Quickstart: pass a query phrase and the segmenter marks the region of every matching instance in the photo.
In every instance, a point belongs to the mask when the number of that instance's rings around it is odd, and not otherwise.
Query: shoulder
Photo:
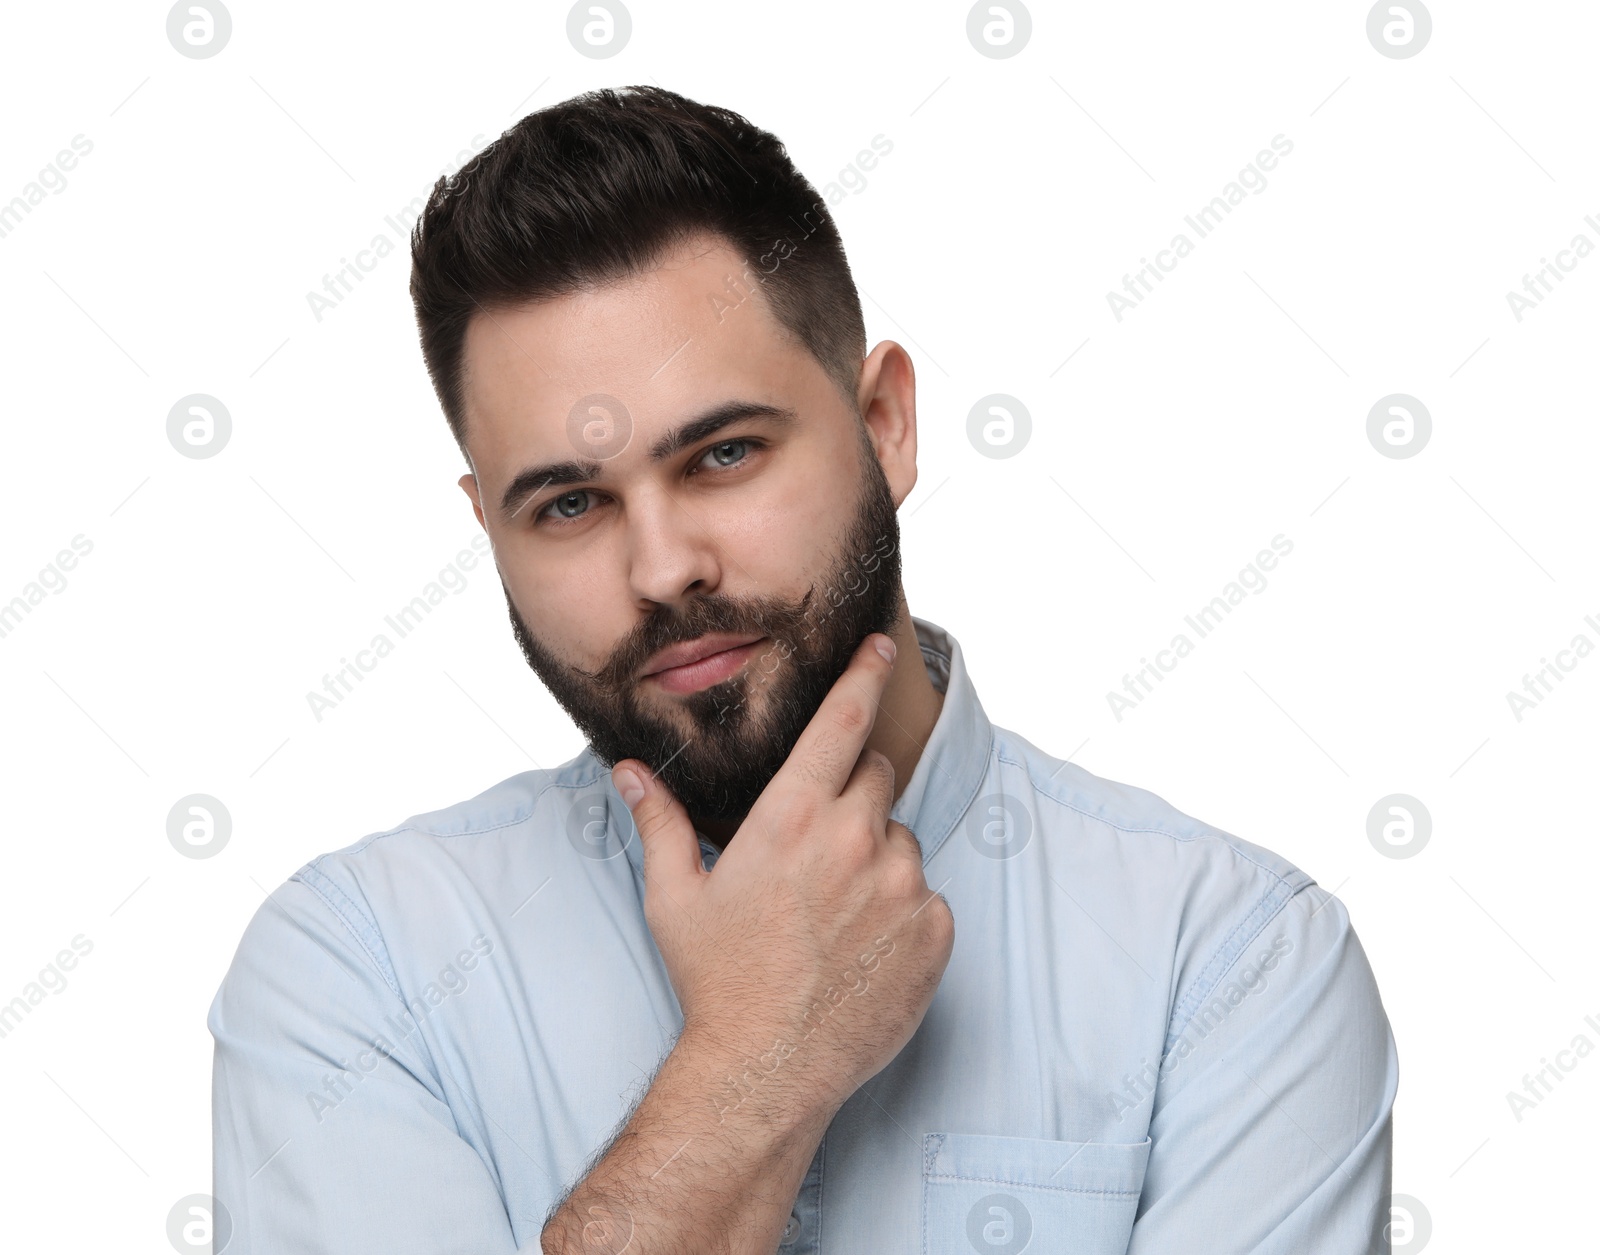
[[[608,788],[609,773],[588,747],[561,766],[522,772],[506,778],[475,795],[442,808],[412,815],[400,823],[309,860],[289,878],[332,893],[369,881],[441,864],[469,865],[475,861],[490,861],[509,844],[527,846],[523,834],[531,824],[543,828],[553,819],[564,819],[580,799]]]
[[[1063,825],[1078,839],[1091,838],[1102,845],[1115,847],[1122,856],[1184,869],[1191,876],[1205,874],[1266,892],[1291,895],[1315,883],[1310,876],[1283,856],[1184,812],[1151,790],[1098,776],[1077,764],[1051,756],[1014,732],[995,728],[995,751],[1004,778],[1011,777],[1033,794],[1042,821]]]
[[[257,911],[241,939],[240,951],[279,951],[285,931],[317,936],[327,931],[327,940],[358,954],[398,993],[396,932],[426,944],[432,932],[448,926],[459,932],[470,919],[491,918],[501,905],[499,894],[516,891],[522,880],[570,850],[550,833],[573,821],[586,799],[599,805],[610,775],[587,747],[579,755],[558,767],[526,771],[505,779],[471,797],[442,808],[412,815],[402,822],[315,857],[294,871]]]
[[[1376,989],[1344,904],[1283,855],[1188,814],[1150,790],[1101,777],[1073,763],[1050,756],[1017,734],[996,728],[996,752],[1003,787],[1030,795],[1043,837],[1044,857],[1058,883],[1081,886],[1075,896],[1127,945],[1136,946],[1169,973],[1170,1041],[1231,982],[1261,969],[1272,970],[1291,952],[1296,960],[1284,967],[1308,972],[1330,959],[1341,968],[1350,987],[1370,1006],[1377,1006]]]

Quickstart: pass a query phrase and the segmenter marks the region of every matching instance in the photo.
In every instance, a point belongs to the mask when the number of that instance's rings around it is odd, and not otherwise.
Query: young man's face
[[[859,408],[846,402],[818,362],[782,330],[735,250],[705,235],[668,255],[656,269],[591,291],[473,316],[466,338],[466,441],[475,473],[461,480],[493,542],[516,636],[531,666],[579,726],[604,763],[635,757],[654,768],[696,819],[724,821],[742,817],[776,771],[865,634],[893,630],[901,603],[897,507],[914,485],[915,425],[909,362],[893,343],[878,346],[864,367]],[[667,668],[661,651],[685,646],[709,659]],[[683,432],[707,414],[757,411]],[[870,416],[878,453],[862,427],[860,411]]]

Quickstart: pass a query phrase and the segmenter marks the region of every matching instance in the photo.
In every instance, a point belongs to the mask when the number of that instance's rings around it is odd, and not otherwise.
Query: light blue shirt
[[[1284,859],[1181,813],[1150,792],[1100,778],[988,722],[952,636],[914,619],[924,665],[945,698],[931,739],[891,814],[919,838],[928,884],[947,898],[955,920],[954,953],[923,1023],[903,1051],[844,1104],[827,1130],[794,1205],[779,1255],[958,1255],[1385,1251],[1397,1054],[1372,974],[1343,905]],[[561,768],[519,773],[476,797],[312,860],[275,891],[250,922],[212,1006],[215,1194],[234,1222],[228,1255],[483,1255],[536,1251],[546,1217],[632,1110],[683,1025],[678,1004],[642,911],[642,855],[636,830],[604,767],[588,748]]]

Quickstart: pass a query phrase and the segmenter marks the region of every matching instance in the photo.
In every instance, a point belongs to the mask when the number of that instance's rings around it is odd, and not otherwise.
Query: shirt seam
[[[302,884],[322,901],[359,944],[394,995],[404,1001],[376,924],[330,877],[309,863],[289,878]],[[352,913],[362,923],[359,929],[351,918]]]
[[[341,855],[352,856],[363,852],[372,844],[382,839],[410,832],[443,840],[485,834],[524,823],[534,814],[543,795],[553,788],[584,788],[594,784],[605,772],[598,771],[586,779],[574,781],[553,780],[546,782],[528,802],[527,807],[505,820],[489,822],[457,832],[439,832],[411,820],[385,831],[371,834],[359,843],[350,847],[321,854],[306,866],[315,868],[326,859]]]
[[[1044,1185],[1035,1180],[1015,1179],[1008,1176],[983,1176],[968,1174],[930,1172],[924,1178],[929,1183],[975,1183],[1009,1185],[1015,1187],[1061,1193],[1116,1197],[1140,1197],[1142,1191],[1117,1189],[1099,1189],[1087,1187]]]
[[[319,898],[352,935],[371,961],[396,999],[402,1014],[410,1014],[410,1005],[399,987],[376,921],[365,911],[333,880],[314,866],[308,865],[290,877],[290,881],[298,881]],[[428,1047],[425,1036],[419,1034],[415,1047],[424,1062],[431,1068],[434,1088],[429,1091],[449,1110],[456,1133],[461,1136],[460,1114],[450,1099],[442,1075],[444,1069]],[[352,913],[371,935],[371,941],[358,930],[351,918]],[[334,900],[335,896],[348,906],[348,911]]]
[[[1161,1054],[1165,1060],[1198,1011],[1236,961],[1294,897],[1316,881],[1299,868],[1294,876],[1285,875],[1227,840],[1227,834],[1208,825],[1192,835],[1185,835],[1166,827],[1125,825],[1091,812],[1048,789],[1035,778],[1031,764],[1009,755],[1010,746],[1001,745],[996,752],[998,759],[1025,772],[1035,792],[1080,815],[1122,833],[1150,833],[1188,844],[1200,840],[1219,840],[1233,856],[1271,878],[1267,889],[1220,942],[1207,963],[1175,1000]]]
[[[1120,832],[1129,833],[1146,833],[1165,836],[1173,840],[1188,843],[1206,839],[1222,840],[1234,856],[1250,864],[1282,884],[1292,884],[1293,880],[1244,851],[1228,843],[1224,838],[1229,835],[1209,825],[1203,825],[1203,830],[1187,836],[1168,827],[1141,826],[1119,823],[1096,814],[1051,791],[1037,780],[1030,763],[1008,756],[1008,746],[995,750],[999,760],[1026,771],[1034,791],[1068,809]]]
[[[455,833],[437,832],[411,821],[371,835],[352,847],[321,854],[296,871],[289,879],[303,884],[319,897],[361,946],[396,997],[404,1000],[376,920],[356,903],[320,866],[324,861],[337,856],[352,856],[360,854],[381,839],[410,832],[440,840],[485,834],[524,823],[536,812],[540,799],[552,788],[583,788],[593,784],[604,773],[597,771],[587,779],[570,782],[559,780],[547,781],[529,801],[526,809],[505,820],[486,823]]]
[[[1190,983],[1188,991],[1175,1005],[1162,1053],[1163,1062],[1189,1027],[1198,1011],[1242,954],[1283,911],[1290,901],[1312,883],[1309,878],[1305,884],[1295,886],[1280,877],[1280,883],[1263,896],[1219,944],[1210,961]]]

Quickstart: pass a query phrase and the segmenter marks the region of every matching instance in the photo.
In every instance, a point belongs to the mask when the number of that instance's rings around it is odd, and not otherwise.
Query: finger
[[[657,884],[671,897],[676,898],[680,889],[693,877],[705,876],[696,834],[687,812],[672,792],[637,759],[619,761],[612,769],[612,782],[630,811],[641,838],[646,886]]]
[[[878,706],[892,670],[893,642],[886,634],[872,633],[859,644],[851,661],[827,694],[774,779],[782,779],[787,787],[821,789],[830,800],[842,792],[874,724]],[[890,657],[879,652],[881,646]]]
[[[864,805],[875,822],[875,828],[881,829],[885,824],[895,796],[895,774],[892,762],[881,752],[866,747],[862,752],[840,796],[842,800],[854,797]]]

